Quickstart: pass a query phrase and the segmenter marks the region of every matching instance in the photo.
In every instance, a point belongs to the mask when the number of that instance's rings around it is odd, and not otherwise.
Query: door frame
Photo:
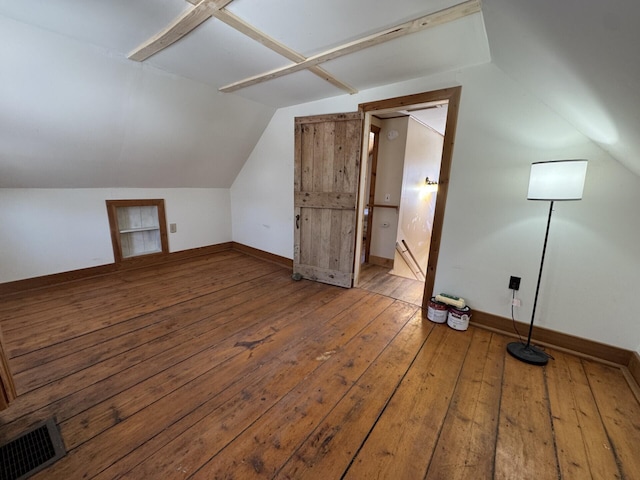
[[[372,150],[371,171],[367,173],[366,184],[369,184],[369,195],[366,203],[369,207],[369,210],[367,218],[367,234],[365,242],[365,255],[364,262],[369,263],[371,240],[371,234],[373,226],[373,216],[375,192],[376,176],[378,156],[379,140],[381,128],[372,124],[370,126],[369,132],[374,134],[374,140]],[[368,162],[368,154],[367,156],[367,164]]]
[[[418,105],[444,101],[448,101],[448,109],[438,184],[433,224],[422,306],[425,310],[429,299],[433,296],[433,292],[440,248],[443,223],[450,179],[450,174],[462,86],[457,86],[438,90],[360,104],[358,109],[364,117],[362,155],[358,201],[357,224],[356,239],[362,239],[366,186],[367,170],[367,160],[364,156],[367,152],[368,132],[371,127],[371,117],[374,112],[382,110],[400,110],[414,107]],[[360,269],[361,242],[356,242],[354,269],[354,285],[358,286]]]
[[[12,375],[9,365],[8,355],[4,348],[4,341],[1,330],[0,333],[0,411],[8,408],[10,403],[17,398],[17,394],[14,381]]]

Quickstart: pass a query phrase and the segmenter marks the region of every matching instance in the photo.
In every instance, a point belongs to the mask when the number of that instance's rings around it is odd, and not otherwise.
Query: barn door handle
[[[299,229],[299,224],[300,216],[298,213],[296,216],[296,229]]]

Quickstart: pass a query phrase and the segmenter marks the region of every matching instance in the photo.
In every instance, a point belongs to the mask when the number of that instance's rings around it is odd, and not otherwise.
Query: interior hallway
[[[371,292],[377,293],[418,306],[422,306],[424,286],[424,282],[395,275],[389,273],[392,269],[372,264],[362,264],[361,266],[359,283],[358,287]]]

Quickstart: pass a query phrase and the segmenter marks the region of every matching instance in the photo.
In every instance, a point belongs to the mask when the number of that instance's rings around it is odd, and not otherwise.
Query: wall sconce
[[[436,181],[430,180],[428,176],[427,176],[425,180],[425,185],[438,185],[438,181]]]
[[[429,177],[426,177],[425,182],[420,188],[421,193],[420,194],[420,198],[425,201],[432,198],[432,194],[438,191],[438,182],[430,179]]]

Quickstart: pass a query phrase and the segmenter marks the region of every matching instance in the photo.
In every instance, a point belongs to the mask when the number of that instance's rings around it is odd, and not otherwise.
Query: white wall
[[[427,269],[436,201],[437,189],[425,183],[427,177],[432,181],[438,181],[439,177],[443,146],[443,135],[411,118],[409,121],[403,171],[402,188],[398,226],[397,241],[405,241],[421,269],[425,273]],[[396,250],[393,273],[410,278],[416,278],[408,266]]]
[[[106,264],[113,263],[114,259],[105,200],[118,199],[164,198],[167,223],[177,223],[177,232],[168,234],[169,248],[171,252],[231,241],[230,195],[228,189],[174,188],[170,189],[0,189],[0,283]]]
[[[293,182],[294,170],[293,143],[293,117],[289,109],[277,111],[231,187],[230,192],[231,197],[232,235],[233,241],[289,258],[293,258]]]
[[[380,121],[381,128],[379,141],[378,160],[376,173],[375,204],[382,205],[386,204],[399,206],[402,189],[402,178],[409,116]],[[394,259],[396,235],[398,224],[398,209],[379,207],[374,209],[371,236],[371,255],[388,259]],[[392,131],[397,131],[397,137],[390,139],[387,134]],[[385,198],[388,193],[391,199],[386,203]],[[386,223],[389,227],[382,227]]]
[[[547,204],[525,200],[531,161],[559,158],[588,158],[590,162],[583,201],[559,203],[554,215],[536,325],[634,350],[640,341],[640,322],[630,313],[640,280],[640,216],[636,213],[640,200],[640,178],[628,171],[546,106],[534,98],[492,64],[442,75],[278,110],[231,188],[234,240],[284,256],[292,259],[293,233],[293,129],[295,116],[354,111],[359,103],[456,85],[463,86],[460,111],[435,289],[464,296],[472,308],[507,317],[510,309],[509,274],[523,277],[520,293],[523,305],[516,313],[518,319],[528,322],[531,311],[547,212]]]
[[[130,61],[122,54],[0,16],[0,58],[1,62],[0,115],[0,188],[95,188],[114,187],[153,188],[176,187],[229,188],[270,119],[275,109],[238,96],[220,93],[215,87],[164,72],[145,63]]]

